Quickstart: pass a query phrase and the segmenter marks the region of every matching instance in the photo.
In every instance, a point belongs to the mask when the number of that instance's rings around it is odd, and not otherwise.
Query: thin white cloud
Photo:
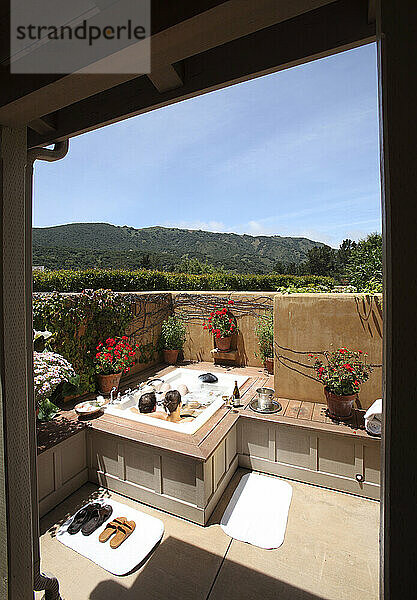
[[[162,224],[161,226],[166,227],[182,229],[196,230],[200,230],[218,233],[229,232],[233,232],[233,227],[227,226],[223,223],[219,221],[192,221],[183,220],[179,221],[169,221]]]

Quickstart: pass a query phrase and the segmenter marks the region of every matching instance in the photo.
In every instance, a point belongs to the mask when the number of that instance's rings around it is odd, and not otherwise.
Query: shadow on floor
[[[227,558],[222,562],[219,556],[170,536],[155,551],[129,588],[123,585],[123,577],[118,581],[108,579],[99,583],[89,596],[89,600],[140,600],[144,599],[155,600],[259,600],[323,600],[319,596],[229,560]],[[202,565],[200,570],[187,569],[187,565]]]
[[[42,517],[40,524],[40,536],[48,532],[54,538],[60,527],[70,516],[74,514],[87,503],[102,499],[110,498],[111,494],[107,489],[99,488],[93,484],[86,484],[61,503],[59,505],[59,514],[62,515],[58,520],[56,509],[54,509]]]
[[[248,469],[238,468],[232,477],[215,508],[206,525],[208,527],[220,524],[221,519],[226,508],[243,475],[250,472]]]

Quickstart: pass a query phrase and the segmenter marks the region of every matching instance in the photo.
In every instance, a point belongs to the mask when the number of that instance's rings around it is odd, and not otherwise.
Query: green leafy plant
[[[383,286],[382,279],[378,276],[374,277],[372,277],[366,284],[363,288],[362,290],[364,293],[373,294],[382,293],[383,291]]]
[[[215,307],[208,318],[206,322],[203,323],[203,328],[213,334],[217,338],[223,338],[230,337],[234,334],[237,334],[239,330],[236,318],[232,313],[228,307],[234,304],[234,300],[228,300],[228,306],[221,309]]]
[[[54,331],[54,338],[52,344],[53,349],[64,357],[73,365],[76,372],[80,375],[79,392],[94,391],[96,387],[94,358],[95,354],[94,349],[102,339],[113,337],[121,337],[132,318],[130,302],[122,296],[109,290],[100,289],[95,291],[91,290],[85,290],[80,294],[74,295],[54,293],[47,296],[34,298],[34,325],[36,329]]]
[[[371,285],[374,290],[379,283],[378,290],[382,292],[382,236],[378,233],[373,233],[358,242],[356,246],[352,251],[346,266],[346,274],[350,284],[355,286],[359,290],[367,290]]]
[[[57,415],[59,411],[58,407],[48,399],[43,399],[39,404],[38,420],[43,421],[49,421],[53,419]]]
[[[259,355],[262,361],[264,361],[268,358],[273,358],[274,354],[274,319],[272,313],[258,317],[255,326],[255,332],[258,338],[259,350]],[[258,356],[257,352],[254,356]]]
[[[186,330],[184,324],[176,316],[169,316],[162,324],[160,337],[158,347],[162,350],[166,349],[173,350],[182,350],[186,339]]]
[[[153,361],[155,356],[155,353],[157,349],[153,341],[145,344],[138,344],[138,363],[149,363]]]
[[[309,354],[309,358],[314,358],[314,368],[318,381],[330,392],[334,394],[343,396],[348,395],[353,395],[359,392],[361,384],[369,379],[372,368],[367,362],[367,353],[360,351],[353,351],[346,348],[340,348],[335,351],[328,354],[325,363],[316,356]]]

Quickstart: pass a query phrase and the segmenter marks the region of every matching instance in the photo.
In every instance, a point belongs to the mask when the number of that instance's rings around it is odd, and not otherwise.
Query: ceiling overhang
[[[10,126],[29,126],[29,145],[45,144],[79,134],[110,123],[241,81],[366,43],[375,40],[375,26],[370,3],[365,0],[284,0],[257,0],[253,2],[229,0],[225,2],[195,2],[188,7],[191,12],[183,13],[186,3],[169,3],[182,5],[182,19],[170,12],[169,27],[163,27],[164,20],[155,10],[165,10],[165,3],[160,1],[153,4],[151,48],[152,70],[149,75],[125,74],[112,75],[76,73],[64,76],[26,76],[8,75],[11,88],[0,93],[0,124]],[[115,65],[135,63],[135,44],[104,59]],[[197,5],[204,10],[196,12]]]

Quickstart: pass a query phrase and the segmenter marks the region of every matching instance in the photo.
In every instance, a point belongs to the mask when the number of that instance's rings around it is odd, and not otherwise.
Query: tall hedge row
[[[275,291],[280,287],[290,287],[301,288],[315,286],[332,286],[336,283],[332,278],[310,275],[302,276],[271,274],[264,275],[252,274],[217,273],[200,275],[143,270],[130,271],[126,270],[100,270],[90,269],[83,270],[33,271],[33,284],[35,292],[79,292],[85,289],[110,289],[114,291],[182,290],[233,291]]]

